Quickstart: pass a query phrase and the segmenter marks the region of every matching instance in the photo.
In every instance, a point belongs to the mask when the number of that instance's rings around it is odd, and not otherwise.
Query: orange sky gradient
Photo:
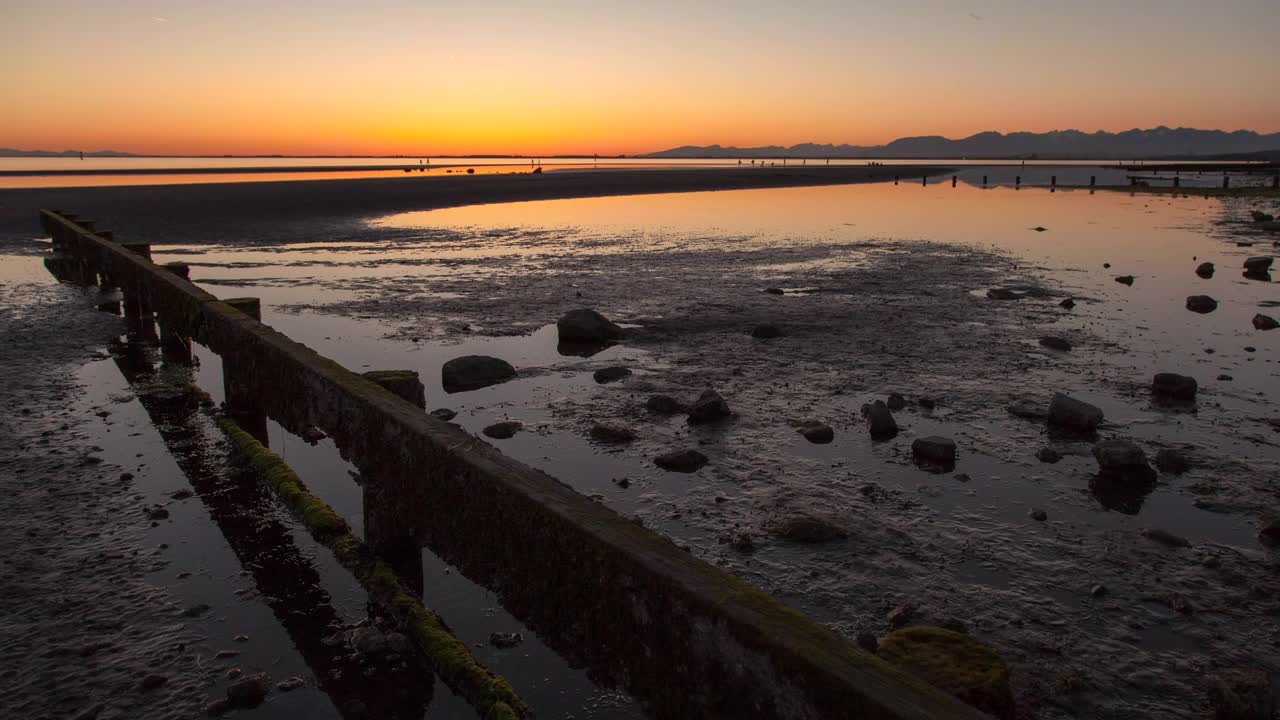
[[[516,3],[256,2],[109,2],[0,0],[0,147],[129,151],[159,154],[634,154],[687,144],[762,145],[807,142],[878,144],[905,135],[936,134],[958,137],[984,130],[1123,129],[1160,125],[1280,131],[1280,97],[1267,84],[1277,10],[1272,2],[1050,3],[981,1],[965,5],[934,0],[893,5],[822,2],[651,3],[553,2],[534,7]]]

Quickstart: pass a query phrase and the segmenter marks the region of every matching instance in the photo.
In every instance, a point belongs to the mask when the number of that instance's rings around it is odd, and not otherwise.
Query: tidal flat
[[[518,202],[318,221],[274,222],[266,238],[245,223],[234,242],[219,243],[196,217],[152,219],[149,231],[156,260],[188,262],[193,281],[220,296],[260,296],[265,322],[353,369],[416,369],[427,386],[427,407],[454,410],[453,422],[476,434],[498,422],[519,421],[519,431],[490,443],[667,536],[835,629],[853,642],[914,623],[961,628],[993,646],[1008,662],[1019,712],[1026,717],[1202,716],[1209,708],[1204,686],[1214,674],[1276,665],[1277,552],[1259,535],[1275,507],[1280,470],[1279,333],[1256,327],[1254,317],[1280,315],[1280,297],[1268,273],[1245,273],[1246,259],[1276,254],[1277,237],[1253,223],[1251,212],[1277,213],[1275,198],[1191,198],[1044,188],[979,187],[972,169],[958,186],[883,183]],[[359,487],[333,445],[307,442],[272,425],[271,445],[358,530],[362,522]],[[517,624],[474,616],[477,592],[428,551],[422,556],[429,604],[475,639]],[[1163,467],[1148,485],[1117,488],[1099,475],[1094,442],[1130,438],[1151,458],[1172,450],[1188,467]],[[495,650],[482,658],[545,709],[568,711],[555,679],[543,680],[528,659],[542,649]],[[456,356],[498,356],[516,367],[517,379],[479,390],[448,394],[440,382],[442,365]],[[626,334],[608,347],[569,347],[557,342],[556,318],[585,306],[621,324]],[[1092,437],[1051,432],[1041,417],[1056,392],[1089,402],[1105,414]],[[723,396],[732,414],[719,422],[690,425],[684,413],[654,413],[648,399],[664,394],[687,406],[709,388]],[[1196,400],[1170,404],[1151,394],[1153,376],[1164,371],[1196,378]],[[955,466],[916,462],[912,442],[936,435],[956,442]],[[871,437],[861,408],[885,401],[899,428],[891,437]],[[654,459],[687,448],[708,460],[691,474],[661,469]],[[198,383],[220,400],[221,372],[217,357],[199,351]],[[830,532],[799,536],[786,530],[797,517],[817,518]],[[831,428],[831,442],[814,443],[800,430],[813,421]],[[1204,314],[1186,309],[1188,296],[1212,295],[1217,309]],[[628,429],[629,442],[601,442],[600,424]],[[573,708],[604,691],[579,678]],[[199,226],[199,242],[183,242],[183,221]]]

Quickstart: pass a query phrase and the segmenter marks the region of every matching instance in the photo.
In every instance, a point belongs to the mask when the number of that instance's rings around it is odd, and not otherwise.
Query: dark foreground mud
[[[78,402],[84,391],[75,378],[84,363],[104,358],[98,351],[112,335],[112,326],[84,308],[87,292],[50,282],[0,282],[0,467],[0,544],[5,548],[0,568],[0,714],[6,717],[93,718],[165,718],[201,715],[206,699],[204,689],[219,668],[202,664],[199,654],[183,651],[202,642],[202,634],[183,620],[181,600],[145,579],[168,564],[165,553],[145,536],[149,523],[140,508],[132,481],[136,468],[107,463],[89,428],[102,419],[83,411]]]

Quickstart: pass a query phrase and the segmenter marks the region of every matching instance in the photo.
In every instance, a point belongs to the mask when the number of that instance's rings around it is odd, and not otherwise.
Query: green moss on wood
[[[422,602],[405,590],[394,570],[377,558],[362,541],[355,537],[346,521],[322,500],[307,490],[298,476],[282,459],[224,415],[215,419],[232,443],[237,454],[257,476],[265,480],[318,541],[330,548],[342,565],[352,572],[374,601],[389,613],[440,677],[473,705],[482,717],[497,720],[518,720],[531,716],[529,709],[506,680],[484,668],[474,657],[466,645],[446,628],[438,615],[424,606]]]
[[[878,654],[883,659],[974,706],[1002,718],[1013,717],[1014,711],[1008,669],[1004,661],[993,649],[968,635],[936,627],[920,626],[896,630],[880,642]]]

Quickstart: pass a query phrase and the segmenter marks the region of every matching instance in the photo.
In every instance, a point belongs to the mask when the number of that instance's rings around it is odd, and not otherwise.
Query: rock
[[[674,398],[660,394],[649,397],[645,404],[646,409],[654,413],[666,415],[674,414],[680,412],[684,409],[682,404]]]
[[[1062,338],[1053,336],[1047,336],[1039,338],[1039,344],[1044,347],[1051,349],[1065,352],[1071,350],[1072,346],[1070,342]]]
[[[1186,307],[1188,310],[1202,314],[1206,314],[1215,311],[1218,305],[1217,301],[1212,297],[1205,295],[1198,295],[1194,296],[1189,296],[1186,301]]]
[[[318,427],[312,425],[306,427],[301,434],[302,439],[312,445],[314,445],[327,438],[327,434]]]
[[[1059,462],[1062,458],[1062,454],[1052,447],[1043,447],[1036,452],[1037,459],[1045,463],[1053,464]]]
[[[523,425],[520,421],[504,421],[495,423],[483,428],[482,433],[490,438],[499,439],[509,439],[522,429]]]
[[[1173,373],[1163,372],[1155,375],[1151,387],[1152,394],[1163,399],[1181,401],[1191,401],[1195,400],[1198,388],[1197,382],[1194,378]]]
[[[144,509],[144,513],[147,519],[154,521],[168,518],[170,515],[169,511],[163,507],[157,505],[157,506],[148,507]]]
[[[1021,298],[1021,294],[1005,288],[993,288],[988,290],[986,294],[987,298],[997,300],[1015,300]]]
[[[1280,322],[1273,318],[1262,314],[1256,314],[1252,319],[1252,324],[1255,329],[1264,331],[1275,329],[1280,326]]]
[[[1130,275],[1125,275],[1121,276],[1116,276],[1114,279],[1117,283],[1124,284],[1128,286],[1132,286],[1134,282],[1134,276]]]
[[[915,439],[912,444],[913,455],[917,461],[928,462],[943,465],[954,465],[956,457],[956,446],[953,440],[938,436],[929,436]]]
[[[1134,474],[1145,475],[1150,473],[1145,454],[1141,447],[1131,441],[1120,439],[1110,439],[1095,444],[1092,451],[1099,468],[1099,474],[1108,477],[1124,477]]]
[[[1067,298],[1059,303],[1060,307],[1064,308],[1069,310],[1074,308],[1076,304],[1073,299]]]
[[[784,290],[780,288],[774,287],[766,288],[765,292],[769,294],[776,295],[784,295]]]
[[[920,407],[928,411],[932,411],[936,406],[937,402],[934,398],[926,397],[920,397],[917,401]]]
[[[516,377],[516,370],[508,363],[500,359],[487,356],[471,355],[453,359],[445,363],[442,369],[442,384],[445,391],[451,393],[473,390],[504,382]]]
[[[599,422],[594,422],[590,430],[590,436],[596,441],[605,443],[618,444],[628,443],[634,441],[636,436],[632,429],[619,424]]]
[[[1104,585],[1098,584],[1094,584],[1090,589],[1090,596],[1095,598],[1100,597],[1108,593],[1107,589]]]
[[[1009,413],[1014,416],[1030,420],[1043,421],[1047,418],[1047,413],[1044,405],[1034,400],[1024,398],[1017,400],[1006,408]]]
[[[1274,547],[1280,545],[1280,511],[1272,511],[1262,516],[1258,533],[1258,538],[1263,544]]]
[[[886,404],[889,409],[893,411],[901,410],[905,408],[906,404],[905,398],[901,394],[895,393],[889,393]]]
[[[296,676],[292,676],[281,682],[276,685],[277,689],[282,692],[288,692],[302,687],[305,685],[305,681],[300,677]]]
[[[619,366],[612,366],[595,371],[593,375],[595,382],[602,384],[618,381],[631,375],[632,371],[627,368]]]
[[[156,674],[148,674],[142,678],[139,684],[139,688],[144,692],[156,689],[166,684],[169,679],[167,676]]]
[[[212,702],[206,706],[206,714],[211,717],[217,717],[225,714],[233,709],[233,704],[226,698],[220,698]]]
[[[505,633],[495,632],[490,635],[489,641],[491,645],[498,648],[505,649],[515,647],[523,642],[523,637],[521,633],[515,632]]]
[[[1226,374],[1219,374],[1216,379],[1219,381],[1233,381],[1234,378],[1230,375]]]
[[[582,308],[569,311],[556,322],[560,341],[589,342],[598,342],[615,340],[621,338],[623,334],[623,329],[594,310]]]
[[[447,422],[453,419],[457,416],[457,412],[448,408],[439,408],[430,412],[431,415],[443,421]]]
[[[1009,683],[1009,674],[1006,664],[992,648],[968,635],[937,627],[917,626],[895,630],[880,642],[878,656],[891,664],[972,706],[1003,720],[1012,720],[1016,711]]]
[[[690,410],[688,420],[691,423],[695,424],[711,422],[729,417],[731,413],[727,403],[716,391],[708,389],[701,394]]]
[[[1215,272],[1215,265],[1211,262],[1204,262],[1197,266],[1195,272],[1199,277],[1209,279],[1207,278],[1212,278]]]
[[[1032,229],[1035,231],[1040,232],[1044,232],[1048,229],[1042,226],[1038,226]]]
[[[408,370],[379,370],[362,373],[363,377],[375,383],[404,400],[424,409],[426,405],[425,396],[425,388],[416,371]]]
[[[1142,529],[1141,534],[1144,538],[1172,547],[1184,548],[1192,546],[1187,539],[1164,530],[1156,528]]]
[[[798,432],[811,442],[817,444],[827,444],[833,441],[834,437],[834,431],[830,426],[820,421],[814,420],[808,420],[802,422],[797,428]]]
[[[260,705],[270,691],[271,685],[270,676],[264,672],[248,676],[227,687],[226,694],[228,702],[235,708],[252,708]]]
[[[669,452],[654,459],[655,464],[662,469],[674,472],[691,473],[696,471],[708,462],[708,458],[700,452],[691,449]]]
[[[1274,260],[1270,257],[1250,257],[1244,261],[1244,268],[1248,271],[1256,273],[1266,272],[1271,266]]]
[[[804,512],[795,512],[776,522],[771,528],[771,532],[778,537],[796,542],[812,544],[846,538],[848,533],[831,519],[815,514]]]
[[[752,331],[752,337],[760,339],[769,339],[781,337],[785,334],[781,327],[776,324],[770,323],[764,323],[756,326]]]
[[[1055,427],[1089,433],[1095,432],[1104,417],[1102,410],[1095,406],[1060,393],[1055,393],[1052,398],[1047,415],[1047,424]]]
[[[1251,217],[1254,222],[1271,222],[1275,220],[1273,215],[1262,211],[1252,210],[1250,213]]]
[[[888,407],[884,402],[877,400],[871,404],[863,407],[863,412],[868,422],[870,433],[873,439],[890,439],[898,433],[898,427]]]
[[[1277,703],[1272,690],[1272,682],[1266,671],[1258,669],[1224,671],[1210,676],[1207,680],[1207,693],[1214,712],[1214,720],[1274,720]]]
[[[1047,514],[1044,510],[1040,509],[1034,509],[1030,511],[1029,516],[1031,519],[1042,522],[1047,520]]]
[[[1156,466],[1162,473],[1180,475],[1186,472],[1190,469],[1190,462],[1186,456],[1182,451],[1175,449],[1160,449],[1155,456],[1155,462]]]

